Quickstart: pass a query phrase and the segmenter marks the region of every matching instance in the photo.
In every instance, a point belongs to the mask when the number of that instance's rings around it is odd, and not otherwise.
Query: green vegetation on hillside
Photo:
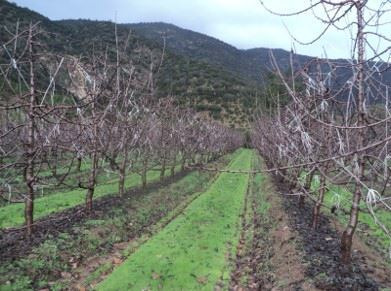
[[[154,63],[153,75],[157,87],[155,91],[157,97],[175,96],[180,104],[208,113],[210,117],[226,122],[232,126],[245,124],[250,116],[255,104],[255,96],[260,90],[259,83],[237,74],[221,63],[213,62],[211,58],[202,58],[196,52],[201,50],[197,44],[192,54],[181,54],[171,46],[174,40],[166,39],[167,48],[162,58],[163,40],[162,35],[151,39],[146,31],[141,31],[133,25],[118,24],[118,36],[122,49],[124,41],[128,40],[126,51],[129,60],[135,67],[135,80],[138,94],[149,94],[148,88],[150,64]],[[115,58],[115,27],[114,23],[106,21],[74,20],[52,21],[45,17],[28,9],[19,7],[6,1],[2,0],[0,6],[2,17],[0,21],[0,39],[6,41],[11,37],[4,27],[11,31],[16,31],[16,21],[20,21],[19,29],[25,29],[30,22],[39,22],[42,29],[48,32],[42,41],[42,45],[55,54],[73,56],[82,60],[93,53],[105,52],[108,47],[108,57]],[[235,62],[239,60],[235,55],[227,54],[213,43],[217,40],[207,38],[203,46],[212,53],[220,55]],[[68,81],[63,81],[56,84],[59,89],[67,90]],[[183,45],[186,50],[191,49],[191,44],[184,40]],[[224,45],[224,49],[229,49],[230,45]],[[162,68],[158,67],[162,59]],[[0,88],[5,86],[0,83]],[[10,60],[4,60],[7,64]]]

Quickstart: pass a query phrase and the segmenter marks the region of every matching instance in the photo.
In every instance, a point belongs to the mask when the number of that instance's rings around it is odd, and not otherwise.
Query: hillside
[[[129,36],[129,44],[127,50],[127,55],[136,69],[138,85],[142,89],[148,81],[151,55],[159,64],[165,42],[166,48],[161,69],[157,69],[154,76],[157,87],[155,92],[157,97],[175,96],[179,103],[203,112],[216,119],[222,120],[232,126],[245,126],[256,104],[270,104],[269,97],[264,92],[265,85],[270,83],[270,71],[272,66],[270,60],[270,52],[272,51],[282,71],[290,70],[290,52],[280,49],[257,48],[246,50],[241,50],[212,37],[173,25],[159,22],[160,23],[118,24],[118,37],[124,42]],[[26,25],[31,22],[40,22],[41,27],[49,33],[46,38],[45,43],[49,50],[58,54],[64,54],[80,57],[90,55],[93,49],[103,51],[108,47],[115,47],[114,24],[106,21],[74,20],[53,21],[39,14],[28,9],[19,7],[4,0],[0,0],[0,11],[2,15],[0,22],[0,39],[4,41],[11,37],[7,29],[13,31],[17,20],[21,21],[21,26]],[[334,60],[341,64],[337,71],[338,78],[335,82],[336,87],[343,83],[351,76],[351,72],[346,68],[347,60]],[[294,59],[294,66],[300,66],[310,61],[312,57],[295,54]],[[387,83],[391,79],[391,72],[386,72],[383,77]],[[322,71],[329,71],[328,65],[323,65]],[[371,99],[376,102],[376,96]]]
[[[245,50],[241,50],[212,37],[186,29],[181,28],[171,24],[161,23],[140,23],[138,24],[128,24],[128,26],[141,35],[151,40],[162,42],[163,37],[165,38],[167,47],[176,54],[196,59],[219,67],[232,73],[236,76],[240,76],[253,84],[264,86],[270,83],[270,71],[273,67],[271,63],[270,55],[272,52],[282,72],[288,71],[291,66],[290,52],[282,49],[257,48]],[[332,82],[331,87],[339,88],[353,75],[349,67],[352,60],[336,59],[329,60],[337,70],[333,73],[337,78]],[[369,62],[371,72],[382,71],[381,76],[375,73],[371,73],[373,80],[373,88],[385,87],[378,82],[380,81],[387,84],[391,83],[391,72],[388,64],[379,62]],[[302,66],[317,58],[298,54],[293,55],[293,66],[297,68]],[[320,69],[325,73],[330,72],[330,65],[324,60],[320,59],[323,63]],[[383,102],[385,101],[377,96],[370,96],[370,103]],[[307,68],[309,72],[315,72],[318,70],[316,65],[311,65]],[[346,92],[342,90],[341,99],[346,99]]]
[[[213,64],[239,75],[246,79],[259,84],[265,75],[271,67],[270,56],[270,52],[272,51],[282,68],[286,70],[289,66],[289,52],[281,49],[257,48],[246,50],[241,50],[219,40],[209,36],[169,24],[158,22],[160,23],[148,23],[128,24],[128,26],[141,35],[151,40],[162,42],[165,37],[167,47],[176,54],[194,58],[208,63]],[[295,60],[301,63],[309,61],[311,57],[299,55],[295,55]]]
[[[231,126],[244,125],[247,121],[250,111],[255,103],[254,96],[260,90],[259,86],[243,75],[238,76],[235,72],[217,64],[201,58],[197,55],[181,53],[169,46],[163,57],[162,68],[155,70],[156,96],[161,97],[171,95],[177,97],[179,103],[208,113],[213,118],[222,120]],[[20,27],[25,27],[31,22],[40,22],[42,29],[48,33],[44,39],[44,44],[50,51],[61,55],[65,54],[77,57],[87,56],[91,54],[92,50],[103,51],[108,47],[115,47],[114,23],[104,21],[76,20],[52,21],[45,17],[28,9],[19,7],[11,3],[0,0],[0,10],[3,17],[0,20],[0,38],[3,42],[10,38],[10,33],[6,30],[15,31],[17,21],[20,20]],[[161,39],[153,39],[146,34],[128,25],[118,25],[118,34],[120,41],[124,42],[129,37],[127,52],[129,59],[135,67],[139,84],[141,88],[148,82],[151,54],[155,60],[161,60],[163,45]],[[222,51],[217,47],[213,49],[207,49],[219,55]],[[189,45],[184,39],[183,44],[185,52]],[[178,38],[179,43],[182,38]]]

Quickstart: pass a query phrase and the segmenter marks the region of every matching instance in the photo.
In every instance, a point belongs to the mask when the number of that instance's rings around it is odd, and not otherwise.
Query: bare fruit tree
[[[366,211],[372,214],[376,222],[389,237],[390,232],[378,218],[373,210],[376,204],[387,210],[391,210],[387,202],[387,188],[389,177],[388,147],[389,139],[388,129],[389,123],[389,89],[387,72],[390,46],[383,49],[373,44],[377,41],[382,43],[391,41],[382,32],[385,17],[391,9],[389,1],[381,1],[376,3],[362,0],[326,1],[321,0],[316,2],[311,1],[307,7],[299,11],[285,14],[273,13],[282,16],[291,16],[311,13],[326,26],[319,36],[306,44],[311,44],[318,40],[329,30],[333,29],[345,31],[350,30],[353,42],[350,60],[314,60],[306,64],[296,64],[294,53],[290,54],[292,75],[289,80],[282,74],[277,61],[271,55],[275,72],[280,78],[291,101],[286,107],[282,108],[276,116],[262,116],[254,123],[253,143],[271,163],[271,167],[287,182],[300,189],[302,200],[307,197],[314,201],[312,225],[315,230],[318,226],[320,209],[324,204],[324,197],[330,185],[342,186],[351,191],[350,210],[348,222],[341,238],[341,262],[346,265],[351,263],[352,241],[358,222],[360,212],[366,206]],[[318,178],[316,191],[311,188],[314,176]],[[348,25],[341,25],[341,19],[347,20]],[[340,206],[337,201],[332,208]]]
[[[169,166],[172,177],[180,160],[185,171],[185,164],[192,160],[205,163],[241,146],[242,142],[239,134],[212,120],[207,120],[189,109],[181,108],[172,97],[157,98],[155,83],[163,61],[164,51],[156,48],[145,51],[132,49],[128,42],[130,38],[125,33],[117,34],[117,26],[113,25],[115,41],[94,46],[92,50],[78,57],[54,54],[44,45],[51,34],[41,30],[39,24],[21,25],[17,23],[14,28],[7,28],[8,38],[0,43],[0,189],[1,203],[24,203],[26,237],[32,237],[34,225],[46,221],[43,214],[40,221],[34,215],[34,204],[40,199],[53,195],[54,204],[66,197],[68,190],[85,189],[85,208],[87,215],[92,213],[97,190],[104,179],[118,179],[118,191],[120,198],[126,194],[128,177],[139,175],[142,187],[146,188],[150,174],[160,170],[160,180],[166,178],[166,170]],[[143,54],[150,63],[136,70],[130,52]],[[13,228],[6,231],[19,231]],[[52,208],[49,213],[56,212]]]
[[[38,23],[23,27],[16,23],[15,32],[10,34],[9,39],[0,47],[1,61],[0,67],[2,94],[0,101],[1,129],[0,128],[1,175],[0,196],[10,202],[25,202],[25,225],[27,237],[31,237],[34,223],[34,202],[38,189],[43,190],[47,183],[61,184],[68,173],[72,163],[66,160],[59,161],[58,158],[64,156],[66,150],[60,146],[61,142],[66,135],[64,131],[67,127],[70,111],[75,109],[71,98],[61,94],[61,90],[55,91],[56,81],[59,76],[64,73],[65,58],[49,53],[40,41],[47,35],[39,27]],[[60,162],[65,170],[68,166],[68,170],[62,171],[63,175],[58,175],[57,168],[52,166]],[[46,181],[51,172],[58,182]]]

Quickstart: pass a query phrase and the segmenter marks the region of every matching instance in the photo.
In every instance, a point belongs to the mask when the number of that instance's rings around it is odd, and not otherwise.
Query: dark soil
[[[391,280],[389,270],[386,265],[382,265],[383,259],[379,256],[374,264],[368,264],[367,260],[370,256],[359,250],[353,250],[351,269],[340,264],[340,235],[330,219],[321,214],[319,227],[316,231],[312,230],[310,223],[312,219],[312,208],[308,201],[303,208],[299,208],[298,200],[295,196],[282,195],[283,206],[289,218],[289,226],[299,234],[300,243],[304,252],[304,261],[307,266],[305,271],[306,277],[311,278],[317,288],[324,290],[378,290],[381,288],[391,287]],[[280,193],[284,194],[289,193],[287,185],[281,183],[275,176],[274,181]]]
[[[297,233],[288,226],[289,217],[286,213],[279,196],[275,195],[276,192],[273,185],[266,179],[263,183],[260,188],[254,188],[251,196],[246,199],[248,203],[245,209],[248,213],[247,219],[242,219],[242,230],[240,240],[238,246],[234,268],[231,275],[230,290],[236,291],[249,290],[279,290],[283,291],[298,290],[317,290],[305,276],[305,267],[302,262],[302,253],[297,246]],[[261,210],[266,208],[259,207],[265,203],[269,204],[268,210]]]
[[[244,202],[244,208],[241,217],[240,229],[241,229],[239,240],[237,245],[236,254],[234,258],[230,258],[233,265],[233,269],[231,275],[229,286],[229,290],[239,290],[241,287],[241,281],[243,277],[247,275],[245,271],[246,269],[250,269],[250,263],[249,252],[248,239],[247,237],[249,232],[253,230],[253,222],[247,213],[253,209],[249,209],[251,205],[250,201],[252,197],[249,197],[251,184],[252,182],[250,178],[250,180]]]
[[[36,221],[34,228],[34,235],[30,240],[25,238],[25,232],[24,228],[4,230],[0,230],[0,261],[4,262],[21,258],[30,253],[33,248],[39,245],[49,238],[54,238],[59,234],[69,230],[76,225],[81,225],[86,219],[97,219],[102,218],[107,211],[121,205],[123,200],[130,196],[139,196],[156,190],[157,189],[178,181],[190,172],[188,169],[173,176],[160,181],[148,184],[145,189],[135,188],[130,190],[121,198],[115,195],[110,195],[94,200],[94,210],[92,214],[87,214],[83,205],[68,209],[64,211],[52,214]]]
[[[263,218],[257,211],[257,206],[258,204],[255,197],[251,193],[250,187],[253,182],[251,178],[249,186],[245,199],[245,205],[242,216],[241,227],[241,232],[233,268],[230,281],[229,290],[260,290],[260,286],[264,286],[271,280],[269,271],[272,245],[269,231],[271,228],[269,220]]]
[[[307,200],[304,207],[300,209],[297,196],[285,195],[290,193],[290,186],[273,176],[269,187],[254,190],[267,193],[265,199],[271,206],[267,214],[261,215],[256,211],[259,204],[259,198],[250,196],[246,197],[247,207],[243,210],[251,215],[242,218],[241,234],[231,277],[230,290],[352,290],[378,290],[391,287],[390,268],[382,256],[368,247],[357,236],[354,241],[351,267],[347,267],[340,264],[340,237],[343,229],[333,217],[321,213],[319,228],[315,231],[311,228],[313,203]]]

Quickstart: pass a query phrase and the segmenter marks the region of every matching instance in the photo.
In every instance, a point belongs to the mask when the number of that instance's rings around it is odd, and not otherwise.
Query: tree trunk
[[[147,175],[145,170],[144,169],[141,176],[142,180],[142,188],[145,189],[147,185]]]
[[[93,188],[89,188],[87,191],[86,198],[85,204],[86,202],[86,207],[87,213],[91,213],[92,211],[93,205],[93,201],[94,187]]]
[[[77,162],[76,166],[77,172],[80,172],[81,171],[81,167],[82,159],[81,157],[77,157]]]
[[[54,158],[54,162],[52,168],[53,176],[55,176],[56,178],[57,174],[57,169],[58,159],[58,155],[57,150],[54,150],[53,153]]]
[[[128,153],[126,149],[125,148],[124,159],[119,169],[119,196],[122,198],[125,192],[125,185],[126,173],[126,169],[128,162]]]
[[[359,186],[356,186],[356,189],[354,194],[353,203],[350,214],[350,219],[347,227],[343,233],[342,235],[341,242],[341,260],[343,264],[347,265],[351,263],[351,257],[352,241],[355,230],[357,225],[359,214],[359,205],[361,197],[361,192]]]
[[[28,131],[27,154],[27,163],[25,173],[25,180],[27,187],[28,191],[27,196],[25,199],[25,214],[26,234],[29,239],[31,238],[33,230],[33,222],[34,200],[34,193],[35,175],[34,171],[35,149],[35,107],[35,80],[34,71],[33,54],[32,25],[30,25],[28,44],[29,44],[30,66],[30,101],[28,115]]]
[[[181,171],[184,171],[185,169],[186,159],[184,155],[183,154],[181,165]]]
[[[86,196],[86,207],[87,213],[91,213],[92,211],[93,206],[92,201],[94,193],[96,182],[96,175],[98,163],[98,158],[96,150],[92,155],[92,165],[91,169],[90,174]]]
[[[28,193],[26,198],[25,199],[25,218],[26,230],[26,234],[28,238],[31,238],[33,231],[33,223],[34,203],[34,189],[32,184],[28,184]]]
[[[176,158],[175,154],[173,160],[171,167],[171,176],[173,177],[175,174]]]
[[[357,95],[357,110],[358,117],[357,122],[357,126],[361,126],[365,125],[365,110],[364,106],[365,100],[365,89],[364,85],[365,81],[365,67],[364,63],[365,59],[365,47],[364,24],[364,2],[358,2],[356,6],[357,12],[357,45],[358,51],[357,60],[358,64],[357,81],[358,92]],[[363,178],[364,174],[365,161],[362,153],[358,153],[356,157],[357,159],[357,176],[358,180],[355,185],[355,191],[352,206],[350,212],[350,217],[349,222],[341,238],[341,260],[342,264],[350,266],[352,245],[353,236],[357,225],[359,213],[359,205],[361,198],[361,185],[359,181]],[[357,149],[363,148],[364,146],[365,129],[361,127],[358,131],[358,136],[356,145]]]
[[[319,223],[320,209],[323,202],[326,188],[326,180],[324,176],[322,174],[320,180],[320,184],[319,195],[317,201],[313,209],[312,225],[312,229],[314,230],[318,228]]]
[[[165,176],[166,164],[166,159],[167,158],[163,157],[161,168],[160,175],[160,181],[163,181]]]
[[[123,197],[125,190],[124,188],[125,184],[125,169],[121,167],[121,169],[119,171],[119,196],[122,197]]]
[[[306,181],[304,187],[305,191],[307,191],[309,193],[311,190],[312,181],[314,173],[314,171],[312,171],[306,175]],[[305,195],[300,195],[299,200],[299,208],[303,208],[304,206],[305,199]]]
[[[143,167],[141,176],[142,180],[142,188],[145,189],[147,185],[147,173],[148,163],[148,159],[146,158],[144,158],[143,163]]]

